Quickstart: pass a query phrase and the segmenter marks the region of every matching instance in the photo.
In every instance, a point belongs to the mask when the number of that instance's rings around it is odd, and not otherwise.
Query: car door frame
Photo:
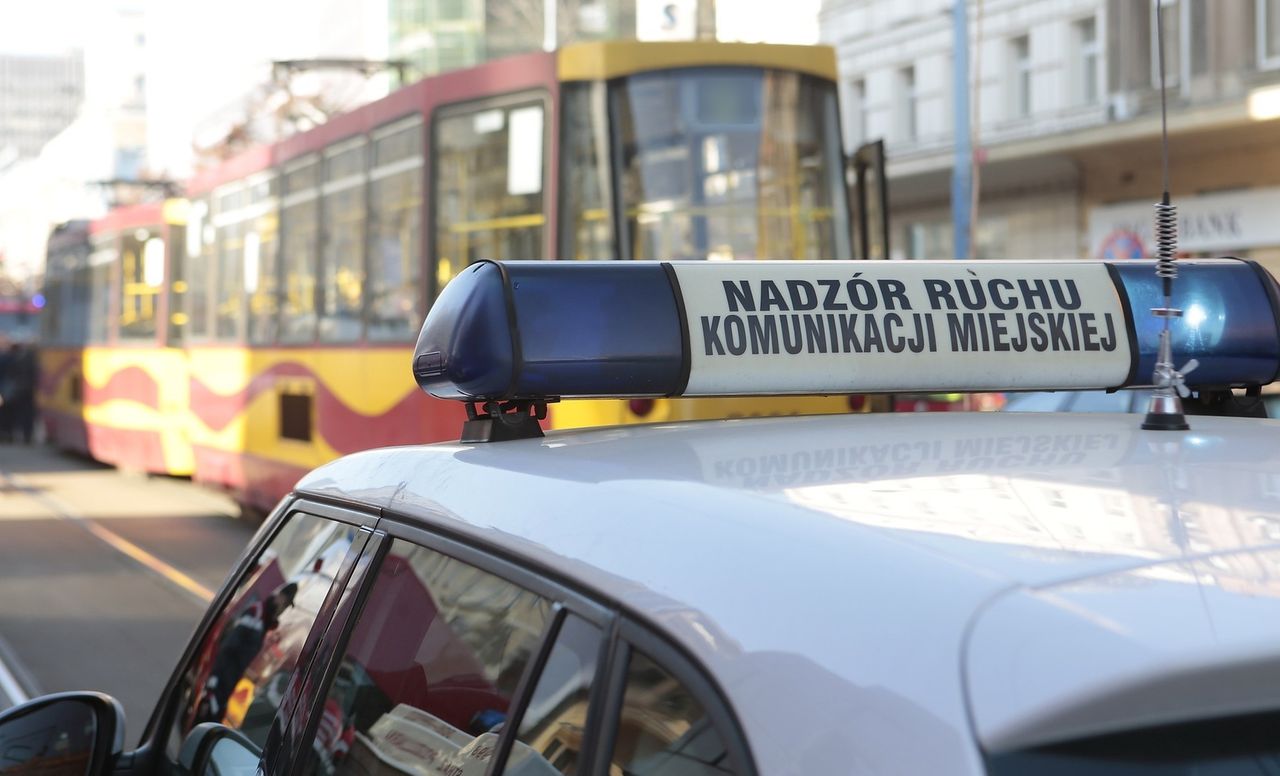
[[[601,630],[600,653],[588,697],[588,713],[579,760],[581,776],[607,774],[624,693],[631,649],[639,649],[666,670],[700,702],[723,739],[737,776],[757,776],[758,772],[743,729],[726,694],[697,658],[661,633],[660,629],[596,591],[588,590],[557,571],[491,543],[449,529],[450,517],[430,511],[411,516],[383,509],[375,530],[385,537],[375,560],[379,564],[395,539],[403,539],[469,565],[550,600],[553,612],[510,700],[510,724],[505,725],[486,773],[491,776],[504,769],[522,720],[566,616],[573,613]],[[364,576],[353,607],[347,609],[343,620],[333,619],[328,627],[330,653],[326,662],[312,661],[310,672],[322,672],[305,683],[314,690],[289,723],[296,743],[314,739],[328,692],[377,576],[375,563]],[[296,748],[289,761],[272,761],[267,776],[300,776],[299,770],[308,760]]]
[[[167,771],[169,764],[165,758],[166,739],[175,722],[182,680],[200,653],[215,624],[226,610],[239,586],[290,517],[299,513],[352,526],[370,537],[376,536],[375,528],[379,518],[378,514],[342,502],[311,497],[302,498],[290,495],[283,500],[257,530],[206,609],[168,679],[134,748],[119,757],[113,771],[114,776],[155,776]],[[352,562],[352,570],[340,583],[336,579],[308,633],[302,655],[313,645],[321,623],[327,628],[336,608],[335,591],[347,589],[355,579],[360,561],[368,552],[369,537]],[[296,671],[290,685],[306,676],[310,671]]]

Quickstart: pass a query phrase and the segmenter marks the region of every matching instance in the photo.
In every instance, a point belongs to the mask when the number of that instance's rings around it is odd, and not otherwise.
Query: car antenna
[[[1153,379],[1155,387],[1141,428],[1149,430],[1188,430],[1181,399],[1190,393],[1184,382],[1184,376],[1198,366],[1197,360],[1191,360],[1179,371],[1173,367],[1171,336],[1171,319],[1181,317],[1182,310],[1173,306],[1172,287],[1178,273],[1176,264],[1177,244],[1177,211],[1170,198],[1169,156],[1163,27],[1163,9],[1161,0],[1155,0],[1158,62],[1160,82],[1163,183],[1162,200],[1155,205],[1155,231],[1158,257],[1156,272],[1161,281],[1164,306],[1151,309],[1151,313],[1163,321]]]

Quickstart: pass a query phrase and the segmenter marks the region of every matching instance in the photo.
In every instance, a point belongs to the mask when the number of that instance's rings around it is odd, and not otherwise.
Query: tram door
[[[861,146],[846,159],[846,180],[850,187],[849,197],[855,256],[859,259],[886,259],[890,258],[888,194],[888,182],[885,172],[885,156],[883,140],[878,140]]]

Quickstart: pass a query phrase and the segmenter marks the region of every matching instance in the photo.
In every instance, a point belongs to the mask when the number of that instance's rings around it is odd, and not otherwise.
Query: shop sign
[[[1178,249],[1194,253],[1218,253],[1267,246],[1280,246],[1280,186],[1198,196],[1174,197],[1172,202],[1178,209]],[[1153,257],[1156,251],[1153,235],[1154,213],[1153,200],[1149,202],[1130,202],[1092,208],[1089,218],[1090,257],[1115,259]]]

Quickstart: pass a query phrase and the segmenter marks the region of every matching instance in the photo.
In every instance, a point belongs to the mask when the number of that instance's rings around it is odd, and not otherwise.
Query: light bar
[[[1111,389],[1150,384],[1161,324],[1147,311],[1163,301],[1153,262],[1050,261],[486,262],[471,265],[448,285],[428,315],[416,347],[413,371],[422,388],[436,397],[474,401],[593,397],[716,396],[877,392]],[[1179,366],[1194,357],[1200,366],[1186,376],[1188,387],[1244,387],[1268,384],[1280,375],[1280,293],[1272,276],[1252,261],[1182,260],[1174,301],[1185,312],[1173,325],[1174,354]]]

